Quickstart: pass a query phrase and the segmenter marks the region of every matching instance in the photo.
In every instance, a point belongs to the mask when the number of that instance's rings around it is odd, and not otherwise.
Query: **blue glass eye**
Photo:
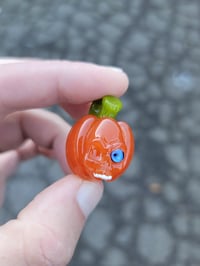
[[[124,153],[121,149],[117,149],[113,151],[112,150],[110,157],[111,155],[111,160],[116,163],[117,163],[121,162],[124,158]]]

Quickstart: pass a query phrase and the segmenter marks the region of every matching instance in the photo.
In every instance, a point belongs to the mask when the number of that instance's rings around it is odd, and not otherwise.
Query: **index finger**
[[[81,105],[102,97],[103,96],[108,94],[117,96],[121,96],[126,90],[128,86],[128,79],[126,75],[123,71],[116,70],[116,68],[100,66],[89,63],[52,60],[53,61],[33,60],[25,60],[21,62],[14,62],[11,64],[6,64],[0,65],[0,113],[5,115],[14,111],[35,108],[45,107],[57,104],[64,104],[66,108],[68,103],[70,107],[74,104]]]

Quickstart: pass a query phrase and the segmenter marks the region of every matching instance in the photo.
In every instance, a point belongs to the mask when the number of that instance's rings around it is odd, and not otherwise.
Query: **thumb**
[[[9,222],[0,228],[0,265],[8,266],[12,265],[19,266],[27,265],[34,266],[55,265],[64,266],[70,261],[87,217],[94,208],[102,196],[103,188],[102,183],[98,182],[93,182],[83,181],[74,175],[69,176],[58,181],[36,196],[36,198],[23,210],[19,214],[17,219]]]

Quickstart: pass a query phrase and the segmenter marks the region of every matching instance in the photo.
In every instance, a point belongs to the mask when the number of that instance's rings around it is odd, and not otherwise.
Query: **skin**
[[[0,201],[2,205],[6,178],[14,172],[20,161],[42,154],[57,160],[67,175],[37,195],[18,215],[17,219],[10,221],[0,227],[0,265],[9,266],[38,265],[36,266],[54,265],[65,266],[71,258],[84,225],[89,214],[94,208],[102,196],[103,187],[101,182],[94,183],[85,181],[76,176],[69,174],[65,159],[65,150],[63,146],[70,128],[68,124],[55,114],[39,109],[50,105],[58,104],[74,118],[78,118],[87,113],[90,102],[105,95],[121,96],[126,90],[128,86],[127,76],[122,72],[109,68],[87,63],[62,61],[21,60],[0,60],[0,67],[0,165]],[[89,206],[83,203],[91,202]]]

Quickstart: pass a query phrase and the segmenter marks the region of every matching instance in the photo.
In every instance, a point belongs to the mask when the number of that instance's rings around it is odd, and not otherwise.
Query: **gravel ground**
[[[87,0],[83,1],[75,0],[64,1],[36,0],[31,1],[19,0],[0,0],[0,56],[57,58],[90,61],[101,64],[118,66],[128,73],[130,80],[129,92],[123,97],[124,108],[119,118],[127,121],[133,128],[136,139],[136,154],[132,165],[122,178],[111,184],[106,184],[104,197],[96,210],[91,216],[84,231],[70,266],[128,266],[200,266],[200,180],[200,90],[199,86],[200,58],[200,2],[183,0],[126,0],[122,1],[106,0]],[[14,216],[36,194],[63,174],[58,165],[40,157],[23,164],[8,185],[5,205],[0,211],[1,224]],[[51,109],[65,117],[67,116],[57,107]]]

